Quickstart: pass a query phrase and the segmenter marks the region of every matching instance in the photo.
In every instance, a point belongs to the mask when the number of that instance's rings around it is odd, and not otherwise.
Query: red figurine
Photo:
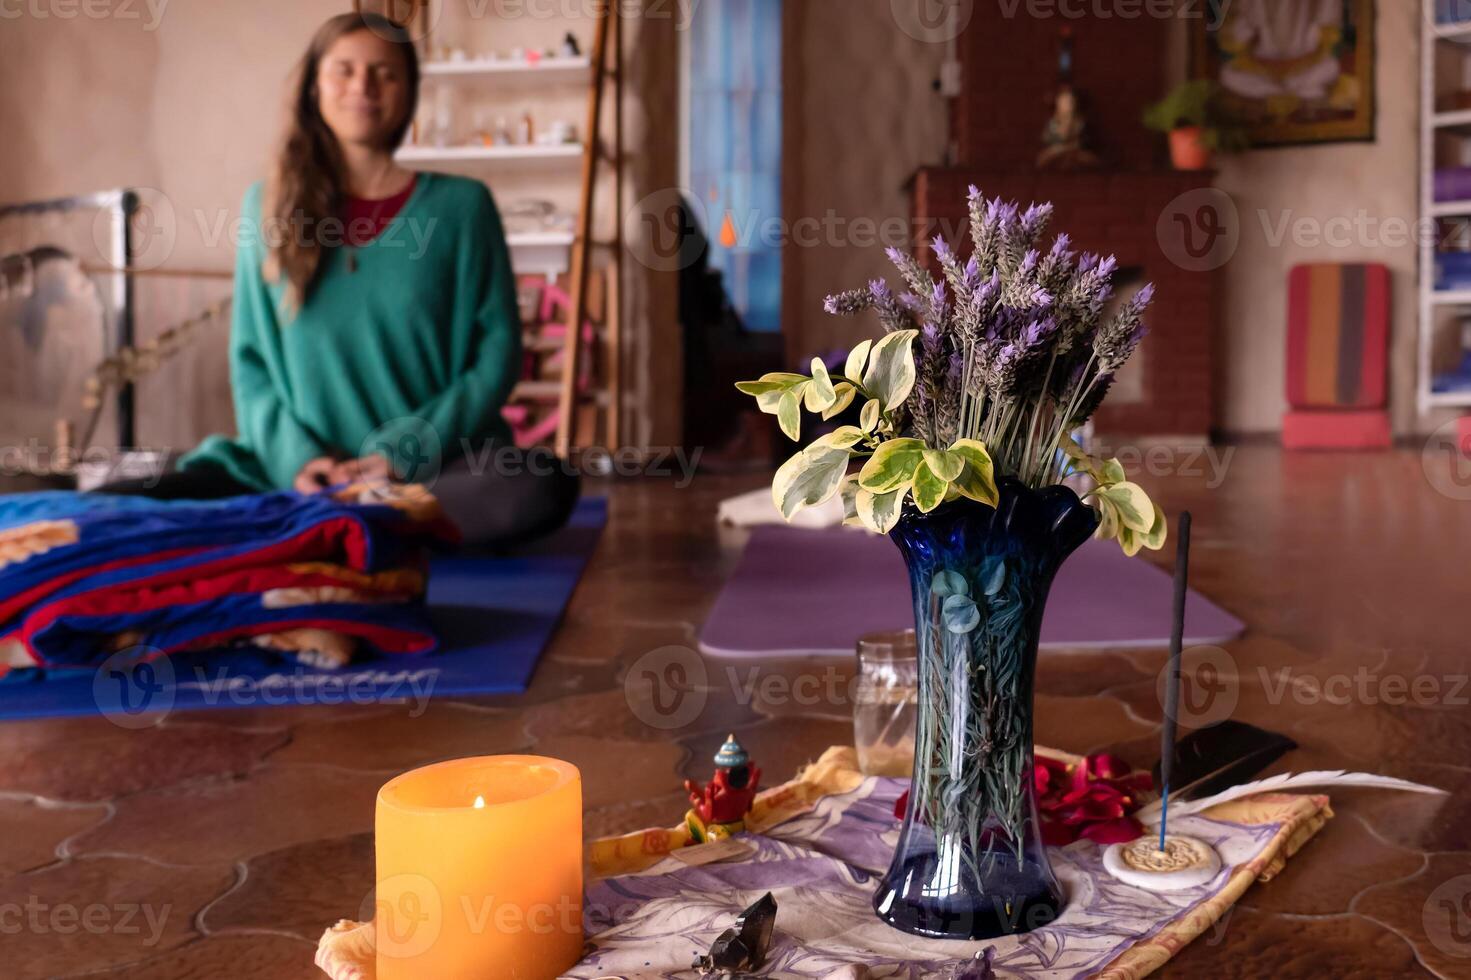
[[[734,734],[730,734],[714,758],[716,770],[711,781],[702,787],[690,780],[684,783],[693,807],[686,815],[686,822],[695,843],[724,838],[744,830],[744,818],[751,808],[759,787],[760,769],[750,765],[750,758]]]

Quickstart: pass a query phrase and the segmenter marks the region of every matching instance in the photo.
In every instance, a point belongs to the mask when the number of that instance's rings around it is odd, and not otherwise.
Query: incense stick
[[[1170,656],[1167,668],[1160,770],[1162,788],[1159,850],[1163,851],[1165,846],[1171,774],[1175,745],[1179,702],[1180,664],[1183,642],[1185,606],[1187,591],[1191,514],[1187,511],[1180,514],[1176,534],[1176,564],[1174,578],[1173,615]]]

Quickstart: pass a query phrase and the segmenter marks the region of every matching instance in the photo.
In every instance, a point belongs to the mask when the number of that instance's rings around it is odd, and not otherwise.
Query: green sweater
[[[520,331],[515,282],[498,212],[486,186],[470,178],[422,172],[410,197],[379,236],[363,247],[327,249],[322,273],[306,302],[293,316],[284,312],[284,285],[265,283],[261,266],[266,247],[259,233],[262,187],[258,181],[245,194],[235,277],[230,363],[238,438],[211,436],[179,464],[185,469],[212,464],[256,489],[288,488],[305,462],[320,455],[356,457],[376,452],[389,456],[403,475],[463,455],[463,441],[488,437],[509,441],[509,430],[499,413],[520,373]],[[356,253],[353,272],[347,252]]]

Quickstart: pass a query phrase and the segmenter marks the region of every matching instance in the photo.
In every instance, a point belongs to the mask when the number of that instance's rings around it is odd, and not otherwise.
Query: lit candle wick
[[[481,809],[485,808],[486,804],[483,796],[477,795],[473,805],[474,808]]]

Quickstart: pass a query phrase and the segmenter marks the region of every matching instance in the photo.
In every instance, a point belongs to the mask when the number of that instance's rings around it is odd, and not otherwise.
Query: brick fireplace
[[[1051,200],[1056,207],[1052,230],[1067,230],[1078,248],[1117,256],[1123,279],[1156,282],[1158,295],[1147,318],[1151,334],[1142,347],[1128,397],[1110,398],[1096,418],[1105,436],[1207,437],[1214,426],[1214,355],[1216,283],[1214,272],[1185,270],[1164,250],[1179,243],[1160,233],[1161,217],[1180,195],[1210,186],[1210,174],[1177,172],[1167,168],[1163,139],[1140,124],[1142,109],[1164,91],[1165,22],[1155,19],[1029,17],[1025,6],[978,0],[971,23],[957,42],[965,82],[951,109],[952,139],[959,165],[920,169],[913,178],[912,199],[919,256],[929,258],[924,241],[938,229],[953,237],[965,228],[965,191],[973,183],[988,195],[1027,202]],[[1076,172],[1039,171],[1035,163],[1059,83],[1058,57],[1064,27],[1073,37],[1073,86],[1080,95],[1089,127],[1088,147],[1101,159],[1099,168]]]

